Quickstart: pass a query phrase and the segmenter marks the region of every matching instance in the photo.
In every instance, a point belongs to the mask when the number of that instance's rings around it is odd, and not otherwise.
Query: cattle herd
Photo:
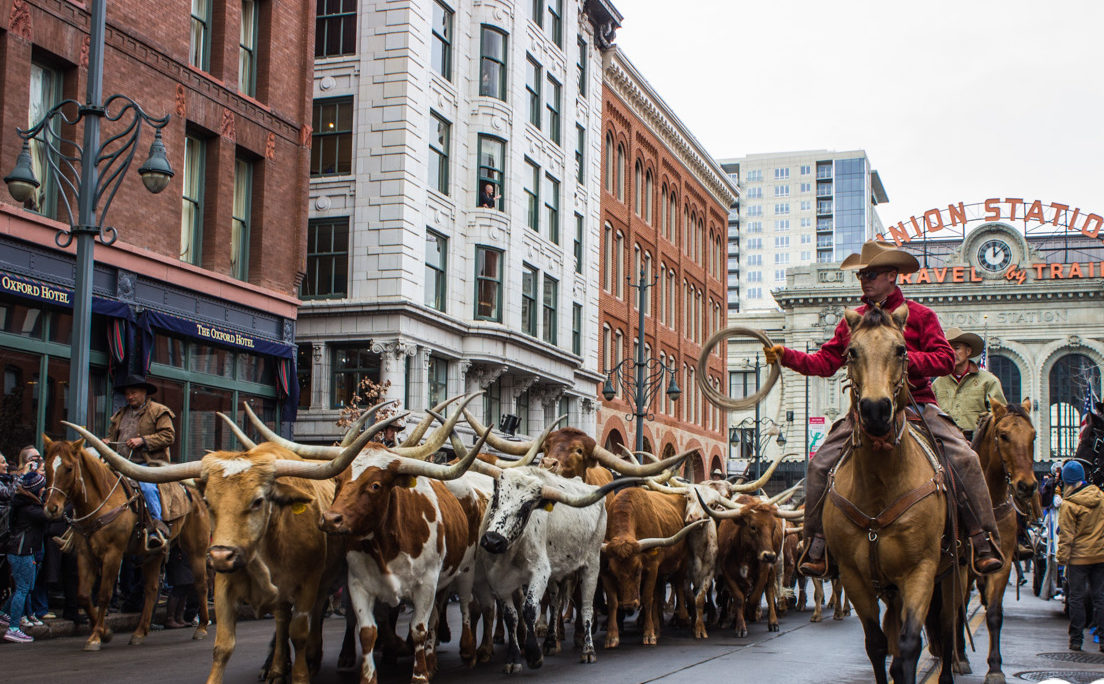
[[[161,482],[193,480],[210,513],[209,561],[213,568],[216,634],[209,682],[220,682],[235,645],[235,616],[241,603],[275,616],[275,637],[263,674],[270,681],[309,682],[322,659],[321,627],[323,607],[332,589],[345,580],[352,609],[338,667],[357,669],[356,645],[359,640],[361,682],[377,682],[376,658],[413,657],[412,682],[427,682],[437,670],[436,644],[452,638],[444,609],[451,598],[459,603],[459,656],[469,668],[493,660],[496,623],[505,646],[505,672],[541,667],[543,656],[562,651],[565,621],[573,624],[574,646],[582,663],[596,662],[595,636],[604,615],[604,648],[618,648],[624,619],[637,620],[644,645],[657,645],[666,614],[704,640],[708,629],[731,629],[743,637],[765,606],[768,630],[774,631],[793,594],[802,510],[788,502],[798,486],[771,498],[756,494],[773,473],[777,459],[759,481],[741,484],[720,480],[692,484],[673,474],[689,453],[661,461],[642,454],[613,455],[580,430],[551,425],[533,442],[508,441],[493,435],[463,408],[477,395],[468,395],[447,419],[441,415],[458,397],[432,409],[401,446],[386,447],[373,438],[404,413],[364,426],[383,405],[364,413],[338,447],[305,446],[281,438],[245,409],[264,442],[256,443],[224,416],[247,450],[211,452],[198,461],[154,467],[131,464],[86,430],[73,426],[120,474],[139,480]],[[474,445],[465,445],[454,432],[462,415],[479,437]],[[400,605],[409,615],[409,635],[396,634]],[[456,459],[443,464],[434,456],[450,440]]]

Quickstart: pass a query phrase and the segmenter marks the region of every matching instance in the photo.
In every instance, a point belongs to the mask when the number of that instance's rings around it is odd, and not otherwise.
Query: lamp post
[[[138,171],[146,188],[152,193],[162,192],[174,174],[166,156],[160,130],[169,122],[169,116],[154,118],[145,113],[135,101],[121,94],[113,94],[103,101],[102,91],[105,26],[105,0],[91,0],[91,11],[87,95],[84,105],[73,99],[64,100],[49,110],[39,122],[27,129],[16,129],[24,142],[13,172],[3,179],[16,202],[26,202],[41,184],[34,174],[30,152],[30,140],[37,140],[46,147],[46,173],[56,180],[69,222],[69,230],[58,230],[54,241],[64,249],[76,238],[76,261],[67,418],[76,423],[86,423],[89,380],[92,286],[95,237],[108,246],[117,239],[115,227],[105,226],[105,216],[133,159],[144,123],[156,130],[148,158]],[[83,145],[61,137],[50,124],[56,120],[72,126],[83,120]],[[121,131],[100,142],[101,118],[121,123]],[[78,205],[75,220],[69,194]],[[100,199],[105,200],[97,216]]]
[[[636,421],[635,452],[643,451],[643,427],[645,418],[654,419],[648,410],[666,375],[671,376],[665,393],[674,402],[682,395],[675,378],[675,369],[668,367],[656,358],[645,358],[645,337],[644,322],[646,299],[646,289],[653,286],[658,279],[654,278],[651,283],[645,283],[645,272],[642,267],[636,284],[630,283],[630,287],[638,289],[638,341],[635,359],[626,359],[606,371],[606,380],[603,386],[602,395],[609,402],[617,395],[615,384],[623,389],[630,400],[633,411],[627,418]]]
[[[730,431],[730,440],[735,431],[742,431],[746,429],[752,429],[753,433],[750,442],[754,450],[753,454],[755,465],[755,480],[761,476],[761,455],[771,437],[775,437],[776,444],[781,448],[785,446],[787,442],[784,432],[785,424],[779,424],[770,418],[761,418],[757,416],[753,419],[749,417],[745,418]],[[761,426],[765,424],[768,426],[765,437],[760,438]]]

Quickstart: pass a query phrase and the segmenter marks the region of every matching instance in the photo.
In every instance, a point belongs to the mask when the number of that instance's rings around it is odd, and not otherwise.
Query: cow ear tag
[[[417,477],[412,475],[407,478],[406,483],[404,483],[407,488],[415,488],[417,485]]]
[[[542,509],[548,512],[552,512],[554,505],[554,501],[549,500],[544,502],[541,506]]]
[[[293,504],[291,508],[293,513],[297,515],[301,514],[307,510],[307,504],[302,502],[298,502]]]

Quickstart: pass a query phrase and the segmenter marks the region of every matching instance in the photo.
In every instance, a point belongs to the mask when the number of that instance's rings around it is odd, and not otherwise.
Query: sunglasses
[[[886,270],[868,271],[865,270],[856,272],[857,278],[861,280],[872,280],[883,274],[892,273],[893,269],[884,269]]]

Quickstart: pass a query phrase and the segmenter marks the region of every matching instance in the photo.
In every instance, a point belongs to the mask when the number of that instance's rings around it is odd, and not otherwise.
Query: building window
[[[575,273],[582,273],[583,263],[584,218],[581,214],[575,213],[575,219],[576,231],[573,246],[573,250],[575,261]]]
[[[775,231],[782,232],[788,231],[790,228],[790,224],[789,219],[782,219],[774,221],[774,227]]]
[[[545,215],[548,231],[548,239],[557,244],[560,244],[559,205],[560,199],[560,182],[546,173],[545,178],[544,207],[545,207]]]
[[[539,187],[541,176],[540,167],[526,157],[524,161],[526,169],[523,178],[523,191],[526,195],[527,219],[527,227],[534,231],[539,233],[539,218],[540,214]]]
[[[253,164],[238,157],[235,161],[234,188],[232,215],[232,225],[230,245],[230,262],[231,276],[247,282],[249,275],[250,220],[253,172]]]
[[[553,78],[548,77],[545,95],[546,100],[545,105],[547,116],[547,125],[546,130],[551,140],[558,145],[561,144],[561,107],[562,87],[560,83]]]
[[[785,280],[785,269],[776,269],[775,272],[774,278],[776,282],[781,282]]]
[[[500,30],[487,26],[482,26],[481,33],[480,88],[480,95],[492,97],[505,101],[506,97],[507,65],[507,35]]]
[[[448,243],[447,238],[427,228],[425,251],[425,292],[424,305],[443,312],[446,308],[447,258],[447,251]]]
[[[57,187],[55,177],[50,171],[49,148],[43,140],[43,136],[56,137],[60,129],[60,117],[55,117],[47,126],[49,130],[30,140],[29,145],[34,177],[40,180],[40,184],[23,204],[24,208],[55,219],[57,212]],[[47,112],[61,101],[63,81],[61,73],[37,63],[32,63],[29,93],[28,129],[42,120]]]
[[[558,333],[558,321],[557,317],[558,301],[558,281],[547,274],[544,276],[542,324],[544,341],[553,345],[557,345]]]
[[[1059,358],[1049,372],[1049,402],[1050,452],[1053,458],[1067,458],[1073,456],[1077,449],[1081,421],[1085,419],[1083,411],[1086,394],[1101,397],[1101,368],[1087,355],[1076,353],[1069,353]]]
[[[522,274],[522,284],[521,329],[523,333],[535,337],[537,334],[537,304],[538,272],[536,268],[524,264]]]
[[[623,145],[618,144],[617,148],[616,169],[616,195],[617,199],[623,201],[624,197],[625,169],[625,151]]]
[[[527,55],[526,74],[526,86],[529,114],[529,122],[540,130],[541,124],[541,97],[542,67],[531,55]]]
[[[573,303],[572,316],[572,353],[581,357],[582,321],[582,305],[578,303]]]
[[[311,153],[311,176],[347,175],[351,173],[353,101],[351,97],[343,98],[315,100],[313,107],[313,129]]]
[[[614,153],[613,139],[612,134],[607,133],[605,141],[604,170],[604,179],[606,191],[610,193],[614,191],[613,185],[614,179],[613,173]]]
[[[356,53],[356,0],[318,0],[317,5],[315,57],[331,57]]]
[[[788,214],[790,211],[790,206],[788,202],[785,203],[779,203],[774,205],[774,212],[777,216],[777,214]]]
[[[239,49],[239,92],[249,96],[256,96],[256,60],[258,16],[255,0],[242,0]]]
[[[623,297],[624,280],[624,276],[623,272],[624,268],[625,250],[624,248],[625,244],[624,235],[618,230],[614,239],[614,247],[613,270],[612,272],[613,282],[612,292],[619,298]]]
[[[380,357],[366,349],[352,347],[340,348],[333,349],[331,380],[331,408],[338,409],[353,403],[353,395],[359,394],[360,386],[364,380],[379,381],[380,373]]]
[[[988,357],[988,370],[999,379],[1006,398],[1009,403],[1020,403],[1022,399],[1021,376],[1020,372],[1014,361],[1008,357],[1001,355],[993,354]]]
[[[639,217],[642,213],[642,201],[643,189],[642,166],[638,160],[634,166],[634,182],[633,203],[634,211]]]
[[[428,383],[427,406],[433,407],[447,399],[448,387],[447,389],[448,369],[449,364],[447,360],[436,356],[430,356],[428,366]]]
[[[189,63],[196,68],[205,71],[209,71],[209,60],[211,27],[210,23],[211,15],[211,7],[210,0],[191,0],[191,21]]]
[[[313,219],[308,223],[308,234],[306,274],[301,287],[301,295],[302,299],[325,298],[341,298],[347,296],[348,246],[349,217]]]
[[[800,185],[800,192],[803,193],[812,192],[812,184],[809,182],[801,182]],[[802,167],[805,168],[807,167]]]
[[[805,175],[809,175],[811,172],[811,165],[807,164],[802,164],[804,165],[800,165],[800,174],[804,176]]]
[[[203,231],[203,196],[205,168],[205,143],[197,138],[186,135],[183,175],[183,187],[180,256],[181,261],[195,265],[200,265]]]
[[[787,180],[790,176],[790,172],[789,168],[775,168],[774,171],[774,180]]]
[[[475,318],[479,320],[488,320],[501,322],[502,251],[486,247],[476,247],[476,305]]]
[[[478,197],[478,207],[502,210],[503,194],[503,182],[505,151],[505,142],[499,139],[480,134],[478,142],[478,184],[479,188]]]
[[[433,8],[432,31],[431,67],[447,80],[451,80],[452,50],[453,12],[440,2],[435,2]]]
[[[502,385],[501,378],[499,378],[485,388],[483,406],[484,404],[484,417],[488,425],[494,426],[498,425],[501,415],[501,389]]]
[[[576,124],[577,134],[577,142],[575,156],[577,175],[577,180],[580,184],[585,183],[586,172],[585,163],[586,129],[582,125]]]
[[[762,249],[762,238],[749,238],[746,245],[747,249]]]
[[[648,224],[652,224],[653,214],[652,204],[653,206],[654,183],[651,171],[650,170],[645,173],[644,210],[643,217]]]
[[[431,124],[435,130],[431,133],[429,149],[429,182],[431,187],[445,195],[449,195],[449,157],[451,124],[431,110]]]
[[[547,0],[547,11],[548,17],[545,23],[545,29],[550,39],[558,46],[562,47],[563,39],[563,22],[562,18],[563,10],[563,0]]]
[[[774,197],[788,197],[790,193],[790,186],[787,184],[783,184],[781,185],[776,185],[774,188]]]
[[[578,82],[577,84],[579,96],[585,97],[587,90],[587,63],[588,59],[587,44],[582,37],[577,37],[578,50],[577,55],[577,76]]]
[[[789,236],[775,236],[775,248],[789,248]]]

